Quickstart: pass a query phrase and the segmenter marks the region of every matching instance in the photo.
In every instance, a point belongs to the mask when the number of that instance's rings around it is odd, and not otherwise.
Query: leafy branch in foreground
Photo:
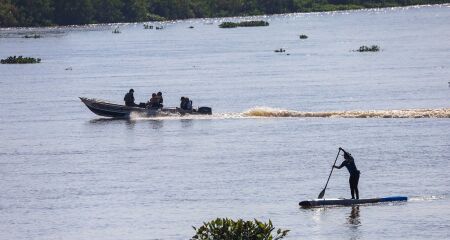
[[[273,230],[275,230],[271,221],[267,223],[262,222],[255,219],[252,221],[245,221],[241,219],[235,221],[231,219],[225,218],[217,218],[217,219],[204,223],[200,228],[193,227],[197,234],[192,237],[192,240],[234,240],[238,239],[247,240],[278,240],[284,238],[290,230],[285,230],[279,229],[276,231],[276,235],[271,234]]]

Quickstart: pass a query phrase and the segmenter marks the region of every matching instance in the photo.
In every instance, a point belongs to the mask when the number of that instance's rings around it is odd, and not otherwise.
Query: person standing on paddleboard
[[[344,159],[345,159],[341,164],[340,166],[333,165],[334,168],[340,169],[345,166],[348,170],[350,174],[349,182],[350,186],[351,193],[352,199],[355,199],[355,193],[356,195],[356,199],[359,199],[358,182],[359,182],[360,172],[357,168],[355,164],[354,159],[350,154],[340,147],[339,149],[344,152]]]

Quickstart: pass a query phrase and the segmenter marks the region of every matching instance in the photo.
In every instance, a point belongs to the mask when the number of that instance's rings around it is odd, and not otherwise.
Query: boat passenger
[[[158,105],[159,108],[163,108],[163,99],[162,94],[163,93],[159,92],[157,93]]]
[[[192,109],[192,101],[188,98],[186,98],[186,109],[185,110],[191,111]]]
[[[360,172],[357,168],[355,164],[354,159],[350,154],[340,147],[339,149],[343,151],[344,153],[344,159],[345,159],[341,164],[340,166],[333,165],[334,168],[340,169],[345,166],[349,172],[350,174],[349,182],[350,186],[351,193],[352,199],[355,199],[355,193],[356,195],[356,199],[359,199],[358,182],[359,182]]]
[[[182,109],[188,111],[192,111],[192,101],[187,97],[181,97],[180,102],[181,100],[180,107]]]
[[[156,93],[153,93],[151,98],[147,104],[148,108],[158,108],[159,104],[159,101],[157,97]]]
[[[127,106],[133,107],[137,106],[134,101],[135,101],[134,95],[132,94],[134,94],[134,90],[132,89],[131,88],[127,94],[126,94],[124,98],[125,104]]]
[[[184,110],[186,109],[186,99],[183,95],[180,99],[180,108]]]

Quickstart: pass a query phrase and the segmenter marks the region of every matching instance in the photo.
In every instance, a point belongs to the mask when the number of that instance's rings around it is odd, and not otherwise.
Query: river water
[[[226,19],[202,19],[163,23],[163,30],[144,29],[143,24],[99,25],[77,27],[0,30],[0,57],[19,55],[42,58],[42,63],[27,65],[0,65],[0,239],[188,239],[195,234],[192,228],[217,217],[272,220],[276,228],[290,229],[287,239],[450,239],[450,5],[306,14],[294,14]],[[340,145],[352,153],[361,172],[360,193],[362,198],[402,195],[410,197],[407,203],[305,210],[299,208],[298,201],[315,198],[323,188]],[[136,117],[125,120],[112,120],[99,117],[90,112],[77,97],[85,96],[121,103],[128,88],[134,88],[137,102],[145,102],[153,92],[163,91],[166,106],[178,106],[180,96],[190,96],[196,106],[212,106],[214,115],[206,117],[177,116],[156,118]],[[333,172],[325,197],[350,197],[347,171],[343,169]],[[251,20],[268,20],[269,27],[221,29],[217,25],[224,20]],[[363,45],[380,45],[381,52],[361,53],[353,51]],[[41,34],[40,39],[24,39],[24,34]],[[299,40],[300,34],[307,34],[309,39]],[[274,53],[279,48],[287,49],[285,53]],[[121,33],[111,33],[118,25]]]

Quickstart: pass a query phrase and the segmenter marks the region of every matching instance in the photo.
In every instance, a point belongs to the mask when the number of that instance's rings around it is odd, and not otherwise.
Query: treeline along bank
[[[212,17],[238,16],[300,12],[327,11],[367,8],[403,6],[411,5],[448,3],[450,0],[0,0],[0,27],[40,26],[67,25],[101,23],[149,21]]]

